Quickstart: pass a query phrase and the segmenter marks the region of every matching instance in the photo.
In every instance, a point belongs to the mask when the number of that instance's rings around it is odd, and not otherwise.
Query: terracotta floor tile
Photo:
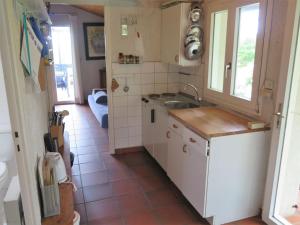
[[[123,179],[125,180],[121,180],[110,183],[112,184],[113,194],[116,196],[122,195],[130,193],[136,193],[141,192],[141,189],[139,185],[135,179]]]
[[[82,186],[81,177],[79,176],[72,176],[72,182],[74,182],[74,184],[75,184],[77,188],[81,188]]]
[[[80,188],[81,189],[77,189],[77,190],[74,194],[75,205],[76,204],[80,204],[84,203],[84,198],[82,189]]]
[[[107,171],[100,171],[98,172],[85,174],[81,176],[82,181],[82,185],[83,187],[96,185],[99,184],[103,184],[108,182],[108,176]]]
[[[137,212],[137,211],[146,210],[150,210],[150,206],[147,200],[143,194],[144,193],[130,193],[132,194],[124,195],[120,196],[117,198],[119,201],[121,212],[122,214],[126,215]]]
[[[92,162],[81,164],[80,165],[80,173],[82,174],[91,173],[99,171],[103,171],[106,170],[104,163],[103,164],[102,160],[97,161],[99,162]]]
[[[84,163],[97,162],[101,159],[99,155],[100,154],[87,154],[85,155],[79,155],[78,157],[79,163]]]
[[[87,223],[87,216],[85,206],[84,204],[79,204],[74,206],[74,210],[76,210],[80,215],[80,224],[84,224]]]
[[[112,186],[111,183],[104,183],[106,184],[102,184],[93,186],[84,187],[83,190],[86,203],[87,202],[95,201],[104,199],[109,198],[113,196]]]
[[[76,140],[76,146],[79,147],[96,146],[95,145],[95,141],[94,143],[93,139],[86,139],[82,140]]]
[[[146,195],[150,202],[153,207],[155,208],[164,206],[169,205],[180,203],[183,202],[179,199],[178,199],[170,189],[158,189],[158,190],[147,192]]]
[[[164,171],[163,173],[162,170],[157,167],[152,165],[147,164],[145,165],[140,165],[133,167],[132,166],[133,176],[134,176],[138,178],[141,177],[163,176],[164,175]]]
[[[79,165],[73,165],[72,170],[72,174],[73,176],[80,175],[80,172]]]
[[[81,147],[77,148],[77,153],[78,155],[93,154],[97,154],[98,152],[97,153],[97,148],[94,146],[88,146],[86,147]]]
[[[112,219],[116,219],[121,218],[121,214],[119,206],[118,201],[114,199],[106,199],[104,200],[86,203],[86,208],[88,221],[91,222],[94,220],[99,220],[103,222],[108,221]]]
[[[147,192],[154,191],[160,189],[167,188],[171,185],[170,180],[164,177],[158,177],[154,176],[156,177],[140,177],[138,180],[138,181],[141,185],[144,191]]]
[[[126,224],[125,224],[123,218],[106,218],[104,219],[94,219],[89,221],[88,225],[128,225]]]
[[[165,207],[157,208],[156,211],[159,217],[164,225],[183,225],[195,223],[200,222],[196,220],[196,219],[192,214],[187,211],[184,205],[177,204],[173,204]]]
[[[157,217],[152,211],[148,210],[141,210],[143,211],[139,211],[130,214],[125,217],[126,225],[161,225]]]
[[[120,180],[132,178],[132,173],[130,171],[122,169],[118,169],[116,170],[110,170],[108,171],[109,175],[109,179],[111,182]]]
[[[231,222],[223,225],[266,225],[266,223],[265,223],[258,217],[253,217],[249,218],[237,221]]]
[[[296,225],[300,224],[300,215],[292,215],[294,216],[290,216],[286,218],[291,224],[295,225],[298,224]]]

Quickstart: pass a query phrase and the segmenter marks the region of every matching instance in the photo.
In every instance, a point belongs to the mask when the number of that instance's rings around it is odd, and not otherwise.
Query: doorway
[[[291,31],[287,30],[288,36],[293,36],[285,39],[286,49],[283,55],[283,69],[279,84],[283,84],[282,90],[279,89],[277,99],[277,111],[275,114],[275,120],[273,126],[273,133],[271,147],[271,154],[268,178],[266,189],[264,220],[271,224],[300,224],[300,178],[299,174],[300,168],[300,144],[299,140],[300,132],[300,67],[299,63],[300,59],[300,4],[297,0],[296,14],[294,14],[295,8],[290,22],[294,22],[294,27],[291,27]]]
[[[56,103],[75,103],[74,76],[74,68],[73,55],[73,51],[71,43],[71,28],[68,26],[60,27],[56,26],[52,26],[51,29],[53,49],[54,67],[55,79]]]

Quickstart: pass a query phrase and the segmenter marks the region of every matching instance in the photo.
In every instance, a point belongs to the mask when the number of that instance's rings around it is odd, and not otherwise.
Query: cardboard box
[[[64,145],[63,129],[63,126],[61,125],[59,126],[51,126],[50,129],[51,137],[53,138],[57,138],[58,140],[58,146],[61,147]]]

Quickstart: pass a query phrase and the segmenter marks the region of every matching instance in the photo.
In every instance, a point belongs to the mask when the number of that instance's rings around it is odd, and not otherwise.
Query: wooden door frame
[[[29,145],[28,141],[26,138],[26,130],[27,130],[23,112],[22,97],[23,97],[19,87],[18,76],[21,75],[19,56],[15,54],[15,49],[13,41],[13,31],[14,27],[10,27],[11,23],[9,19],[9,7],[7,4],[8,1],[0,1],[0,30],[3,32],[0,36],[0,44],[3,66],[4,78],[7,94],[8,104],[12,130],[14,134],[15,153],[20,184],[21,189],[21,193],[26,224],[36,225],[40,225],[40,215],[37,214],[35,210],[38,206],[34,205],[34,194],[31,190],[30,184],[31,185],[35,176],[30,176],[31,171],[28,163],[27,156],[25,153],[26,149]]]
[[[289,95],[291,84],[292,73],[295,53],[294,49],[296,48],[298,34],[295,32],[299,30],[300,3],[297,4],[297,0],[291,0],[288,4],[285,32],[283,46],[280,75],[278,82],[278,89],[276,99],[276,113],[282,103],[284,104],[282,115],[285,115],[281,122],[281,125],[278,129],[276,125],[277,119],[274,115],[272,136],[271,143],[271,147],[267,177],[263,209],[263,220],[268,224],[282,224],[279,220],[274,217],[275,203],[278,186],[278,180],[279,176],[282,152],[283,152],[282,145],[286,121],[287,108],[286,104],[289,99]]]

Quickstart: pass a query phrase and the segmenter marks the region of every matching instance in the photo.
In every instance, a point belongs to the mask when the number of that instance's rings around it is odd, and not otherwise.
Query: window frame
[[[205,66],[204,89],[204,98],[210,101],[223,106],[229,107],[237,111],[238,111],[253,115],[259,115],[259,95],[260,85],[263,74],[262,72],[264,47],[265,37],[266,32],[267,0],[210,0],[206,5],[207,16],[206,31],[206,41],[207,39],[205,57],[204,62]],[[240,23],[237,19],[238,12],[241,7],[257,3],[260,3],[259,21],[259,25],[257,34],[255,59],[253,75],[252,92],[250,101],[233,95],[233,91],[235,78],[233,75],[233,69],[229,70],[227,77],[224,77],[223,92],[216,91],[209,88],[210,80],[210,64],[212,40],[210,36],[212,24],[211,18],[212,13],[228,10],[227,33],[227,38],[225,60],[225,65],[230,62],[233,63],[235,55],[236,49],[234,48],[236,43],[236,29]]]

